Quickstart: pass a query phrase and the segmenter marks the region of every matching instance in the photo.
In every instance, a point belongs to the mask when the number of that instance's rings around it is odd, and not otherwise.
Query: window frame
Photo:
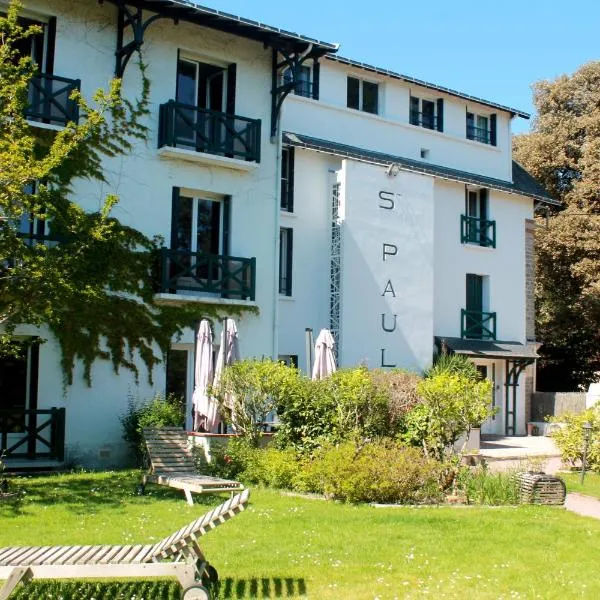
[[[380,91],[382,87],[381,83],[378,81],[362,78],[351,74],[347,74],[346,79],[346,88],[347,94],[346,103],[346,107],[353,110],[358,110],[365,113],[375,115],[381,115],[381,103],[380,99],[381,95]],[[366,110],[364,106],[364,83],[375,86],[376,90],[376,102],[375,111]],[[358,107],[350,105],[349,90],[349,84],[351,79],[358,81]]]
[[[438,106],[437,99],[433,99],[430,97],[415,96],[411,93],[409,100],[409,123],[412,125],[422,127],[422,128],[434,131],[438,129]],[[423,119],[424,115],[423,104],[425,102],[430,103],[433,107],[433,111],[431,125],[430,127],[424,124]],[[418,101],[418,111],[413,111],[413,100]],[[415,114],[417,115],[416,121],[412,118]]]
[[[280,296],[288,297],[292,297],[293,249],[293,228],[287,227],[280,227],[279,250],[279,277],[278,288]]]
[[[497,115],[494,113],[488,113],[484,111],[476,110],[470,110],[466,108],[466,118],[465,122],[466,128],[466,139],[487,145],[493,146],[497,146]],[[480,120],[485,120],[486,123],[484,128],[480,123]]]
[[[291,93],[297,96],[314,99],[314,81],[313,68],[309,65],[303,63],[300,67],[301,73],[307,73],[307,79],[300,79],[292,89]],[[291,83],[291,67],[287,67],[282,71],[281,78],[281,83]]]
[[[294,185],[295,151],[293,146],[283,146],[281,159],[280,192],[280,211],[287,213],[294,214]]]

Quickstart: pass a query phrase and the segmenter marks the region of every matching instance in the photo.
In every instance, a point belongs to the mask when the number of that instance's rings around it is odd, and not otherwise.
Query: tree
[[[572,75],[564,75],[552,81],[541,81],[534,84],[534,101],[537,113],[531,133],[514,137],[514,156],[528,171],[542,183],[550,194],[565,206],[537,219],[536,242],[536,272],[537,336],[543,343],[538,370],[538,385],[539,389],[573,390],[594,380],[600,370],[600,213],[599,195],[600,187],[600,62],[591,62],[581,67]]]
[[[161,240],[149,238],[110,215],[119,198],[113,195],[106,196],[101,211],[87,213],[72,198],[72,183],[79,178],[106,183],[103,173],[103,159],[127,154],[136,142],[144,141],[148,132],[143,123],[148,111],[150,85],[140,56],[141,85],[139,98],[132,102],[121,96],[121,80],[113,80],[106,91],[98,89],[90,104],[78,93],[72,94],[80,109],[80,124],[69,123],[59,132],[31,128],[23,114],[28,104],[28,88],[37,68],[29,57],[19,56],[17,42],[40,32],[37,26],[21,27],[18,17],[20,1],[12,0],[6,17],[0,19],[0,352],[14,351],[13,336],[16,327],[22,322],[45,327],[59,340],[65,384],[71,384],[75,360],[83,360],[86,381],[91,384],[91,366],[96,359],[109,359],[117,372],[122,366],[138,375],[135,357],[139,355],[147,367],[150,380],[154,367],[168,349],[173,335],[202,316],[218,316],[217,308],[204,306],[200,315],[195,307],[164,307],[155,304],[152,268]],[[47,221],[53,243],[37,243],[19,236],[15,223],[33,217]]]

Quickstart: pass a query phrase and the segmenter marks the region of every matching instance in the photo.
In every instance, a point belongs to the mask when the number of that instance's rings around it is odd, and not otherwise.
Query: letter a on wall
[[[391,280],[388,280],[388,281],[382,294],[382,296],[386,296],[386,294],[390,294],[394,297],[396,297],[396,296]]]

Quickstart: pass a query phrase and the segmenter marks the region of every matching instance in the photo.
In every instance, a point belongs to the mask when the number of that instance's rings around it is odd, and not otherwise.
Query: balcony
[[[461,337],[465,339],[496,340],[496,313],[461,309]]]
[[[461,243],[475,244],[484,247],[496,248],[496,222],[492,220],[487,220],[476,217],[461,215]]]
[[[160,272],[159,295],[184,295],[191,300],[201,301],[217,298],[241,301],[255,301],[256,275],[256,258],[244,258],[167,249],[163,248],[160,252]]]
[[[170,101],[160,106],[158,147],[160,156],[218,165],[229,168],[248,171],[257,167],[260,162],[261,128],[261,120],[253,119],[200,108],[190,105]]]
[[[32,460],[41,459],[64,460],[65,440],[65,408],[53,408],[45,410],[36,410],[21,408],[13,408],[11,409],[0,409],[0,449],[4,449],[7,459],[22,458]]]
[[[25,115],[28,120],[42,124],[63,127],[69,122],[78,123],[79,107],[76,101],[71,98],[72,93],[80,89],[80,80],[75,80],[48,74],[41,74],[33,77],[29,83],[28,99],[29,104],[25,111]]]

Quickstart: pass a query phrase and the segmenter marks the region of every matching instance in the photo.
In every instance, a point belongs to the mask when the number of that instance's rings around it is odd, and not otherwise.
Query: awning
[[[525,345],[518,342],[506,341],[479,340],[465,339],[453,337],[437,337],[436,335],[435,340],[437,347],[441,349],[445,346],[450,352],[467,356],[470,358],[515,360],[524,359],[530,361],[539,358],[534,344],[529,345]]]

